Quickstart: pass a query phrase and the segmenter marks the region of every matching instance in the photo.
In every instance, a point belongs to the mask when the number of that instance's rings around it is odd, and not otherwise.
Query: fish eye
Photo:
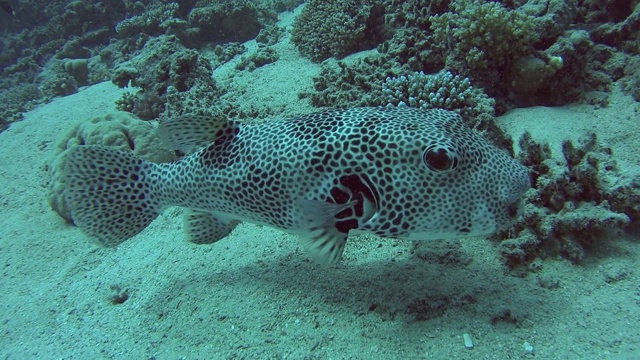
[[[429,169],[440,172],[454,170],[458,165],[458,158],[456,154],[451,150],[444,147],[438,146],[431,146],[425,150],[423,155],[423,159],[425,163]]]

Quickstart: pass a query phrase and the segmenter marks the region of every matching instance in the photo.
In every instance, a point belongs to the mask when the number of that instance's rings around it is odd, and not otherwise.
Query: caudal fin
[[[62,180],[64,184],[64,198],[74,221],[85,233],[94,238],[103,246],[114,247],[137,234],[152,222],[162,210],[162,206],[154,198],[158,185],[151,175],[154,164],[141,159],[131,153],[122,152],[106,146],[78,146],[69,150],[65,156],[62,171]]]

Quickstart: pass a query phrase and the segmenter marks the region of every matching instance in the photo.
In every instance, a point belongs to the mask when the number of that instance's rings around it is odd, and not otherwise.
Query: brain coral
[[[60,180],[60,169],[66,150],[74,146],[91,145],[107,145],[123,151],[131,151],[143,158],[155,162],[166,162],[175,160],[175,154],[165,149],[160,140],[155,134],[154,125],[148,122],[141,120],[126,112],[115,111],[105,115],[93,118],[78,124],[61,137],[47,161],[50,178],[48,193],[48,200],[53,210],[70,223],[74,223],[63,197],[64,190]]]
[[[305,6],[301,13],[294,22],[292,34],[292,40],[302,54],[317,62],[333,56],[339,58],[364,49],[375,47],[383,38],[384,8],[375,4],[373,0],[311,0]]]

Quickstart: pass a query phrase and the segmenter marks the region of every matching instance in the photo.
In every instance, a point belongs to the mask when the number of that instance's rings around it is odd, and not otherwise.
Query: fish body
[[[521,195],[530,187],[529,170],[489,143],[465,124],[459,115],[450,111],[407,108],[353,108],[306,115],[287,120],[248,124],[196,116],[188,116],[160,122],[157,135],[172,148],[187,153],[180,161],[164,164],[155,164],[104,146],[79,146],[69,150],[63,165],[64,195],[76,224],[104,246],[115,246],[140,232],[168,206],[180,206],[187,209],[184,216],[188,239],[196,244],[212,243],[226,237],[237,223],[244,221],[267,225],[299,235],[303,245],[314,259],[325,264],[333,264],[340,259],[349,232],[369,232],[383,237],[422,240],[487,235],[510,224],[518,213]]]

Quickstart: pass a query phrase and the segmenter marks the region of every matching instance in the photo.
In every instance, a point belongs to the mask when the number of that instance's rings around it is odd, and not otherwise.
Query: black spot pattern
[[[320,201],[339,204],[355,201],[356,205],[336,215],[334,222],[336,228],[343,232],[353,229],[369,231],[385,237],[411,237],[415,234],[429,234],[476,235],[489,233],[506,224],[513,218],[512,206],[529,186],[528,171],[503,152],[493,147],[465,125],[461,118],[453,112],[404,108],[356,108],[330,111],[302,116],[295,119],[255,124],[232,125],[220,131],[218,139],[211,145],[174,164],[162,165],[159,171],[168,182],[159,195],[165,205],[177,205],[211,211],[288,230],[300,231],[300,221],[305,215],[300,204],[301,199]],[[376,216],[370,219],[362,218],[362,206],[364,198],[375,204]],[[425,161],[425,151],[438,148],[430,167]],[[456,157],[447,162],[446,154]]]
[[[186,230],[188,240],[193,243],[198,244],[211,244],[227,236],[237,224],[237,222],[226,223],[213,213],[187,209],[186,208],[184,216],[184,226]]]
[[[65,184],[64,196],[72,217],[77,225],[105,246],[115,246],[143,230],[159,213],[161,206],[155,194],[160,192],[160,182],[153,170],[154,164],[143,161],[131,153],[121,152],[105,146],[78,146],[69,150],[65,157],[62,177]]]

